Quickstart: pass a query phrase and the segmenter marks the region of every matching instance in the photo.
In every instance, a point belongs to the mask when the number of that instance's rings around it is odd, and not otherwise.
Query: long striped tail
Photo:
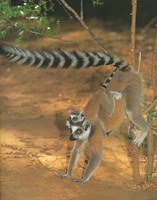
[[[43,68],[68,68],[70,67],[75,68],[79,68],[106,65],[111,65],[123,71],[131,66],[129,64],[125,62],[121,59],[117,57],[113,57],[104,53],[100,52],[93,52],[87,51],[89,52],[77,51],[70,52],[59,50],[60,51],[46,52],[45,51],[41,52],[25,50],[9,45],[5,44],[0,44],[0,55],[3,55],[13,62],[15,62],[20,65],[25,64],[29,65],[30,66],[35,66]]]

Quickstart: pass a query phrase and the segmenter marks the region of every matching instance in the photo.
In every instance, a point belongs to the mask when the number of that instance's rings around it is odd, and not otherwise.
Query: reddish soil
[[[129,140],[126,139],[128,122],[126,120],[116,133],[104,141],[104,152],[103,159],[99,167],[88,183],[82,184],[74,183],[69,179],[62,179],[55,176],[55,172],[65,172],[69,158],[73,143],[69,141],[69,132],[65,125],[65,121],[68,116],[68,111],[74,108],[78,110],[82,110],[89,98],[99,86],[102,81],[107,77],[113,68],[104,66],[96,68],[80,69],[81,70],[69,69],[46,69],[30,68],[26,66],[18,66],[1,57],[0,64],[1,91],[0,96],[1,113],[0,117],[1,127],[1,200],[10,200],[14,199],[21,200],[61,200],[66,199],[71,200],[84,199],[128,200],[157,200],[157,173],[154,173],[152,182],[148,184],[143,182],[136,186],[133,181],[131,156],[128,150]],[[62,40],[50,39],[38,39],[33,41],[25,42],[18,46],[24,48],[37,50],[61,48],[69,50],[75,49],[88,50],[101,50],[92,40],[86,31],[79,29],[73,26],[73,29],[64,29],[62,35]],[[128,60],[129,56],[129,31],[122,30],[118,32],[109,29],[105,30],[102,25],[92,24],[94,31],[110,51],[113,55],[117,55],[122,58]],[[152,47],[153,47],[155,31],[153,30],[143,33],[139,30],[137,37],[137,49],[142,51],[142,64],[141,71],[145,80],[145,95],[147,100],[151,100],[153,96],[151,82],[150,71],[152,60]],[[140,163],[142,180],[144,180],[146,165],[146,157],[141,153]],[[74,174],[74,177],[81,177],[83,170],[83,156],[80,163]],[[154,163],[157,167],[157,155]],[[8,43],[12,43],[11,39]]]

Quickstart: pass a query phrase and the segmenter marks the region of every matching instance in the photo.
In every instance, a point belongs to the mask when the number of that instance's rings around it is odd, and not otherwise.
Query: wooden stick
[[[136,28],[136,18],[137,4],[137,0],[132,0],[132,15],[131,32],[131,36],[130,53],[130,63],[132,64],[133,68],[137,70],[135,67],[135,44],[136,40],[135,42]],[[133,144],[132,148],[131,149],[132,154],[133,170],[133,174],[135,183],[139,183],[141,178],[140,177],[139,159],[140,154],[139,149],[136,145]],[[134,135],[134,133],[131,134]]]
[[[81,0],[80,3],[80,16],[82,20],[84,20],[84,16],[83,7],[83,0]]]
[[[148,154],[147,159],[147,166],[146,175],[146,179],[148,182],[151,181],[152,175],[151,175],[153,171],[154,159],[154,151],[155,153],[153,145],[154,144],[153,137],[153,131],[154,130],[150,129],[147,137],[147,150]],[[153,121],[150,126],[153,127]]]
[[[137,183],[138,184],[141,180],[140,174],[139,159],[140,154],[139,153],[139,149],[134,143],[131,149],[132,158],[133,166],[132,165],[133,169],[133,175],[135,183]]]
[[[138,67],[137,72],[141,73],[140,72],[141,68],[141,57],[142,53],[140,52],[139,52],[138,63]]]
[[[157,94],[157,74],[156,76],[157,70],[157,32],[156,30],[156,34],[154,46],[153,58],[151,72],[152,81],[154,96],[156,96]]]
[[[143,109],[143,114],[147,113],[149,111],[154,107],[157,105],[157,96],[154,97],[156,98],[154,98],[152,103],[149,107],[144,110]]]
[[[156,21],[157,23],[157,16],[154,17],[154,18],[149,21],[143,29],[142,31],[143,35],[153,24],[155,24]]]
[[[135,44],[136,40],[135,42],[136,28],[136,20],[137,4],[137,0],[132,0],[132,17],[131,32],[131,40],[130,55],[130,62],[135,69]]]
[[[148,153],[147,168],[146,177],[147,181],[151,181],[153,169],[154,159],[154,153],[155,153],[153,145],[154,144],[153,135],[153,118],[150,125],[150,129],[147,137],[147,149]],[[157,46],[157,31],[156,34],[154,46],[153,58],[151,72],[152,81],[154,96],[155,96],[154,101],[151,106],[153,109],[157,103],[157,84],[156,69],[157,67],[156,62]]]

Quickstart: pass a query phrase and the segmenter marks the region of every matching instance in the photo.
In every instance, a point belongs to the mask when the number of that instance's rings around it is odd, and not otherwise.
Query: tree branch
[[[87,25],[76,12],[73,8],[72,8],[63,0],[55,0],[59,2],[59,3],[61,2],[67,10],[71,12],[78,20],[82,25],[88,32],[96,43],[104,50],[102,51],[106,51],[104,52],[109,55],[110,54],[108,50],[107,52],[107,50],[97,37],[95,35],[92,31]]]

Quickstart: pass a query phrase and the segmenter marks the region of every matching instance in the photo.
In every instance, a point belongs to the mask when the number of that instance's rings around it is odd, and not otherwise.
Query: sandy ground
[[[82,184],[74,183],[70,180],[58,178],[54,174],[57,172],[65,172],[69,158],[73,145],[69,140],[69,134],[68,130],[65,126],[65,121],[68,117],[68,111],[74,108],[78,110],[82,110],[90,96],[111,71],[111,67],[103,67],[77,70],[71,69],[66,70],[56,69],[58,70],[30,68],[26,66],[20,67],[13,63],[7,61],[1,57],[0,60],[0,82],[1,86],[0,99],[1,112],[0,116],[1,128],[1,200],[10,200],[14,199],[21,200],[61,200],[66,199],[73,200],[81,199],[132,200],[130,199],[139,200],[157,200],[157,173],[155,173],[151,184],[142,183],[136,186],[133,181],[131,158],[128,149],[129,142],[126,138],[127,126],[127,122],[124,123],[117,132],[104,141],[104,148],[103,159],[99,167],[88,183]],[[79,30],[73,25],[74,29],[64,30],[62,34],[62,40],[46,39],[40,39],[23,43],[19,45],[20,47],[37,50],[62,48],[69,50],[76,49],[89,50],[100,50],[84,30]],[[93,30],[100,38],[113,55],[117,55],[127,60],[129,56],[129,32],[121,29],[118,33],[114,30],[104,30],[102,24]],[[138,50],[142,50],[142,68],[141,70],[145,80],[145,96],[149,101],[152,97],[152,89],[151,84],[150,69],[152,58],[152,48],[154,40],[154,31],[150,30],[144,34],[140,33],[137,36],[137,46]],[[142,179],[143,181],[146,167],[146,157],[141,153],[140,162]],[[74,174],[74,177],[81,177],[83,172],[83,156]],[[157,160],[155,160],[155,166],[157,166]]]

